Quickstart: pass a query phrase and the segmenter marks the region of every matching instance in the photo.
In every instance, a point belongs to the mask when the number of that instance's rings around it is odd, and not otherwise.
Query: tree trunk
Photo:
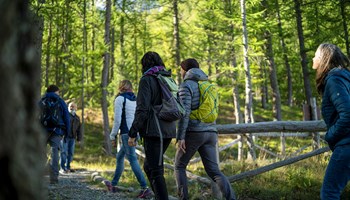
[[[111,63],[110,64],[110,77],[108,81],[108,84],[111,83],[114,78],[115,68],[114,70],[115,62],[115,53],[114,55],[115,49],[115,30],[116,29],[112,28],[111,38],[110,53],[111,54],[110,59]]]
[[[92,26],[91,29],[92,29],[91,44],[91,49],[93,53],[95,51],[95,47],[96,33],[95,26]],[[95,83],[96,80],[95,75],[95,65],[93,61],[90,69],[90,70],[91,73],[90,78],[92,83]],[[93,9],[95,6],[95,0],[92,0],[92,5]],[[95,9],[94,9],[92,11],[92,16],[95,16]],[[87,70],[87,74],[88,74],[89,70]],[[87,78],[87,83],[89,79]],[[87,77],[88,77],[90,76],[87,75]]]
[[[274,59],[273,49],[272,42],[272,38],[271,34],[269,30],[268,30],[264,32],[265,42],[264,46],[265,50],[265,57],[267,58],[267,62],[269,67],[269,74],[270,82],[272,90],[272,96],[273,110],[274,120],[280,121],[282,117],[281,112],[281,101],[279,88],[277,78],[276,67]],[[269,14],[267,13],[269,9],[269,8],[268,4],[266,0],[262,0],[262,4],[264,11],[264,17],[265,19],[269,18]]]
[[[139,80],[139,75],[138,77],[140,70],[138,66],[139,66],[138,62],[139,64],[138,51],[138,46],[137,33],[138,31],[136,25],[134,27],[134,34],[133,32],[134,36],[133,38],[134,40],[134,54],[135,70],[135,76],[134,80]]]
[[[46,50],[46,60],[45,77],[45,87],[48,87],[49,85],[49,76],[50,62],[51,56],[50,58],[51,52],[50,53],[51,46],[52,30],[52,21],[50,20],[49,19],[48,36]]]
[[[82,135],[81,140],[81,147],[83,147],[84,141],[84,137],[85,119],[85,103],[84,99],[85,93],[84,88],[85,90],[85,72],[86,64],[87,46],[87,37],[86,18],[86,11],[87,5],[86,0],[84,0],[83,13],[83,51],[82,66],[81,85],[81,107],[82,111],[81,118],[81,131]]]
[[[264,62],[259,61],[260,71],[260,78],[262,81],[261,85],[260,83],[261,95],[261,108],[265,109],[267,108],[268,98],[268,91],[266,74],[266,67]]]
[[[350,58],[350,48],[349,37],[347,25],[346,12],[345,10],[346,8],[345,0],[339,0],[340,2],[340,7],[341,11],[342,21],[344,32],[344,38],[346,47],[347,57]]]
[[[280,14],[279,5],[278,0],[275,0],[275,5],[277,12],[278,27],[281,46],[282,46],[283,59],[285,64],[287,78],[287,82],[288,86],[287,85],[288,90],[287,101],[287,105],[292,106],[293,101],[292,99],[293,95],[292,84],[292,79],[291,70],[288,57],[286,45],[284,39],[282,25]]]
[[[105,29],[104,40],[106,48],[106,50],[104,54],[103,66],[102,75],[102,102],[101,102],[103,118],[103,125],[105,148],[106,153],[109,155],[111,154],[111,146],[109,136],[110,132],[109,127],[108,106],[107,97],[108,91],[107,93],[108,79],[108,74],[110,62],[110,55],[108,51],[109,50],[110,42],[110,32],[111,10],[111,0],[106,0],[106,8]]]
[[[301,60],[301,64],[302,68],[305,94],[306,101],[309,106],[311,103],[311,99],[312,95],[310,83],[308,68],[307,63],[307,58],[305,46],[304,41],[303,29],[302,20],[302,15],[300,5],[300,0],[294,0],[295,8],[296,20],[298,33],[299,43],[299,48]]]
[[[238,69],[237,65],[235,48],[234,43],[234,24],[230,22],[228,34],[230,39],[230,45],[229,49],[230,53],[229,52],[231,62],[232,72],[232,78],[231,76],[233,88],[232,89],[232,94],[234,109],[235,123],[238,124],[243,123],[243,117],[241,111],[240,101],[238,87]],[[244,153],[243,144],[243,138],[240,134],[238,137],[239,141],[238,146],[238,152],[237,159],[242,161]],[[233,8],[231,0],[227,0],[223,3],[225,3],[226,10],[225,10],[229,17],[233,15]]]
[[[181,83],[182,77],[181,78],[180,68],[176,66],[180,66],[180,43],[179,28],[178,9],[178,2],[177,0],[173,0],[173,9],[174,13],[173,18],[174,32],[173,30],[174,44],[175,58],[175,62],[177,77],[177,82],[180,83]]]
[[[120,44],[120,54],[119,67],[119,71],[122,72],[123,75],[127,73],[124,72],[125,66],[125,31],[125,18],[124,16],[126,11],[125,10],[126,5],[126,0],[122,0],[122,15],[120,17],[120,36],[119,40]]]
[[[253,113],[253,109],[252,102],[253,104],[252,92],[251,79],[249,63],[248,56],[248,40],[246,22],[246,17],[245,0],[240,0],[241,8],[242,25],[243,31],[243,41],[244,49],[243,47],[244,53],[244,60],[245,78],[246,76],[245,83],[245,91],[246,96],[245,101],[245,123],[254,123]],[[255,162],[256,158],[254,143],[251,135],[247,133],[247,138],[249,149],[250,155]]]
[[[45,199],[45,191],[43,185],[43,174],[45,162],[44,133],[37,120],[38,112],[38,108],[37,103],[40,96],[40,52],[36,49],[39,44],[35,44],[37,35],[41,30],[34,32],[33,29],[39,26],[28,23],[32,16],[29,12],[29,1],[23,0],[3,0],[0,6],[0,12],[2,16],[0,20],[1,27],[0,32],[0,50],[2,55],[0,58],[0,97],[1,122],[0,125],[0,167],[1,171],[0,190],[0,199]]]

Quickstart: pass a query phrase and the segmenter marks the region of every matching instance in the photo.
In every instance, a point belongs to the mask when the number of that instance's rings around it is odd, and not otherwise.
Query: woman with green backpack
[[[217,130],[215,126],[215,122],[217,115],[218,99],[217,90],[213,90],[214,86],[208,82],[208,77],[199,67],[198,63],[195,59],[191,58],[181,62],[181,72],[184,82],[180,85],[179,92],[180,99],[185,108],[186,112],[185,116],[179,121],[177,133],[177,142],[178,146],[175,157],[175,174],[179,199],[189,199],[186,172],[186,168],[190,160],[197,151],[199,152],[206,172],[211,179],[218,184],[222,193],[226,199],[231,200],[235,199],[235,195],[227,178],[219,169],[218,160],[216,149],[218,139]]]

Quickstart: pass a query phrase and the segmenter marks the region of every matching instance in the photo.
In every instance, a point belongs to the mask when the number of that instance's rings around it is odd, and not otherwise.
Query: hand
[[[131,146],[136,146],[136,138],[133,138],[129,137],[128,140],[128,145]]]
[[[111,143],[113,147],[114,147],[118,146],[116,145],[116,141],[115,140],[111,140]]]
[[[184,152],[182,153],[186,153],[185,149],[186,150],[185,140],[183,139],[184,140],[179,140],[178,143],[177,147],[181,150]]]

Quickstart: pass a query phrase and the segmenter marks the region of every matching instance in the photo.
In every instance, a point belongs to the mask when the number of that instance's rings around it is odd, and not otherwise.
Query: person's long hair
[[[146,71],[152,67],[157,66],[165,66],[161,58],[158,53],[150,51],[146,53],[145,53],[141,60],[142,68],[142,73],[146,72]]]
[[[342,68],[349,69],[350,63],[349,59],[348,59],[340,49],[340,48],[333,44],[324,43],[320,45],[319,45],[318,49],[316,50],[320,52],[319,56],[319,65],[316,71],[316,85],[318,93],[322,94],[324,90],[325,84],[325,79],[329,71],[333,69],[334,68]]]
[[[128,92],[132,91],[132,83],[128,80],[122,80],[119,84],[119,88],[118,88],[120,93]]]

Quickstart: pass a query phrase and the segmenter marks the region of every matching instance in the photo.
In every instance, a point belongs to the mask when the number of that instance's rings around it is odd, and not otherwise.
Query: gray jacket
[[[186,113],[184,117],[179,121],[177,133],[177,140],[185,139],[186,132],[218,132],[214,125],[217,123],[205,123],[198,120],[192,120],[189,118],[191,111],[197,109],[199,106],[199,102],[200,94],[198,86],[198,81],[204,81],[208,80],[208,76],[199,68],[193,68],[186,72],[184,79],[184,82],[180,85],[179,90],[179,96],[181,101],[186,109]]]

